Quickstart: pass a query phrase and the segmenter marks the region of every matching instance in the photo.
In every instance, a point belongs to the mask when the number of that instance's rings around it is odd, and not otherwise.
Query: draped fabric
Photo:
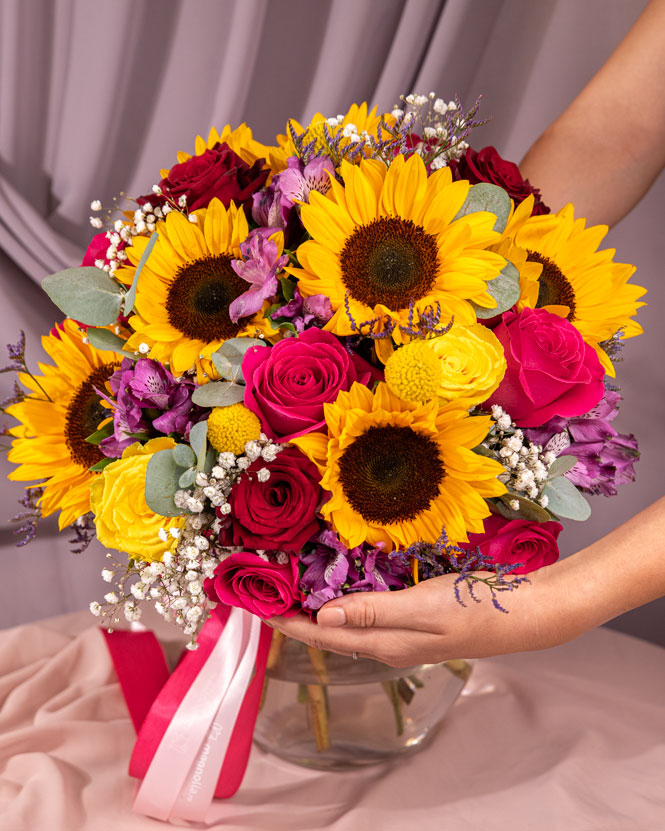
[[[482,115],[494,118],[472,136],[475,148],[494,143],[506,157],[517,161],[609,56],[646,3],[611,0],[373,0],[116,0],[2,0],[0,7],[0,276],[3,288],[0,321],[5,342],[14,342],[20,328],[27,332],[31,364],[40,359],[39,338],[60,314],[37,287],[44,275],[78,263],[93,231],[88,223],[90,201],[99,198],[107,209],[121,193],[144,194],[159,178],[159,169],[173,165],[178,149],[192,152],[195,134],[247,121],[258,139],[271,144],[289,115],[304,121],[318,110],[330,115],[345,111],[351,103],[365,100],[389,110],[402,93],[435,91],[446,99],[457,93],[467,106],[483,93]],[[639,315],[647,334],[628,344],[618,373],[625,400],[617,428],[638,434],[643,452],[636,484],[627,485],[615,499],[594,498],[592,519],[580,526],[570,522],[562,539],[563,553],[570,553],[603,534],[661,495],[663,377],[654,373],[654,359],[665,351],[663,326],[657,326],[656,311],[664,302],[659,253],[665,185],[662,178],[646,198],[611,234],[607,244],[618,249],[617,259],[638,264],[637,282],[649,287],[649,306]],[[11,588],[0,606],[0,626],[82,608],[105,592],[99,576],[104,554],[98,546],[77,557],[69,553],[68,532],[57,536],[53,519],[43,522],[37,539],[26,548],[16,550],[9,522],[22,486],[3,480],[0,519],[4,586]],[[660,602],[623,618],[617,625],[642,636],[665,639],[665,605]],[[13,379],[0,374],[1,394],[7,395]]]

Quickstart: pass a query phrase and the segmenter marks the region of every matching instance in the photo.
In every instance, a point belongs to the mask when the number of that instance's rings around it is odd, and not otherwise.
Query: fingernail
[[[342,626],[346,624],[346,614],[344,609],[339,606],[333,606],[333,607],[321,609],[317,615],[317,622],[325,626],[334,627]]]

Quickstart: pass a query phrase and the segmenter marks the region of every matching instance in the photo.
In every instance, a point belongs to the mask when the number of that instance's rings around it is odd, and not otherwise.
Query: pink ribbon
[[[244,610],[219,607],[204,626],[198,640],[199,649],[187,653],[154,699],[155,687],[163,682],[165,664],[161,648],[151,633],[114,632],[106,638],[134,724],[140,727],[129,770],[130,774],[143,778],[133,808],[139,812],[162,820],[176,816],[184,819],[203,820],[213,795],[221,798],[233,795],[240,785],[249,757],[252,735],[259,706],[272,630]],[[147,700],[151,693],[154,700],[147,714]],[[146,660],[141,660],[141,648]]]

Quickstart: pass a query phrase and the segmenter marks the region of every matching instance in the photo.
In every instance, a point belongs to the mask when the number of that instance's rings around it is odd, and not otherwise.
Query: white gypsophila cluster
[[[547,481],[549,469],[556,456],[552,451],[544,452],[540,446],[526,440],[522,430],[516,427],[509,414],[498,405],[492,405],[492,417],[496,425],[482,444],[489,451],[502,463],[506,472],[498,477],[512,491],[539,503],[543,508],[547,507],[548,497],[541,493]],[[514,510],[519,510],[519,502],[515,499],[511,505]]]
[[[424,139],[413,149],[420,157],[432,156],[429,163],[431,169],[435,170],[446,166],[450,160],[458,160],[469,146],[464,137],[468,131],[468,124],[455,101],[446,102],[431,91],[428,96],[413,93],[402,98],[403,107],[395,106],[391,114],[398,119],[404,118],[405,122],[410,123]],[[432,154],[432,145],[436,148]]]

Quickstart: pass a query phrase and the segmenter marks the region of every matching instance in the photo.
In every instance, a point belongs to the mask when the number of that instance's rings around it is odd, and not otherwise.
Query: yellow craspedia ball
[[[167,518],[153,512],[145,501],[145,481],[148,464],[153,455],[159,451],[174,447],[175,443],[172,438],[164,437],[151,440],[144,445],[137,443],[125,449],[121,458],[106,466],[101,473],[92,480],[90,491],[90,507],[95,516],[97,537],[104,546],[116,549],[142,560],[161,560],[164,554],[174,546],[175,540],[169,534],[166,541],[160,540],[160,529],[167,531],[173,527],[183,527],[184,517]]]
[[[240,402],[224,407],[217,407],[213,409],[208,419],[207,439],[218,452],[231,452],[238,456],[243,453],[246,443],[259,438],[261,431],[260,419],[242,403]]]
[[[484,401],[496,390],[503,378],[506,370],[506,361],[502,345],[491,330],[479,323],[465,326],[455,324],[446,334],[427,341],[428,348],[432,351],[440,363],[442,378],[438,393],[439,397],[445,401],[463,401],[468,408]]]
[[[421,340],[414,340],[393,353],[387,361],[385,368],[385,380],[390,390],[401,399],[414,402],[428,402],[437,396],[442,380],[441,361],[429,347],[427,341]]]

